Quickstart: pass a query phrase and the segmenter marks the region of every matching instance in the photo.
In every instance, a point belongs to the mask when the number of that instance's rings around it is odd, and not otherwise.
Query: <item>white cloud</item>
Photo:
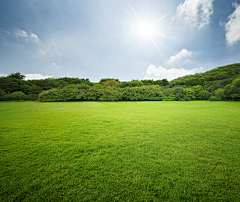
[[[43,55],[47,54],[46,53],[46,51],[41,49],[39,49],[38,52],[39,53]]]
[[[196,26],[200,29],[204,27],[210,23],[210,17],[213,13],[213,1],[215,0],[185,0],[185,2],[180,4],[177,8],[177,15],[181,17],[184,17],[184,20],[190,23],[194,26]]]
[[[186,57],[190,57],[192,53],[192,51],[189,51],[185,49],[182,49],[181,51],[174,56],[171,56],[167,62],[168,64],[173,63],[176,61]]]
[[[34,41],[37,43],[39,43],[39,39],[37,35],[33,33],[30,33],[29,37]]]
[[[51,67],[55,67],[53,68],[59,69],[62,67],[56,64],[57,63],[53,63],[49,66]]]
[[[32,73],[34,74],[23,74],[26,76],[25,79],[26,80],[34,80],[32,79],[36,80],[49,78],[53,78],[55,76],[49,76],[47,75],[43,76],[42,74],[36,73]]]
[[[234,44],[235,43],[240,40],[240,4],[238,4],[235,2],[234,4],[233,2],[233,7],[235,7],[236,8],[234,12],[228,17],[229,21],[225,24],[225,29],[226,33],[225,35],[227,43],[230,46]]]
[[[202,72],[204,69],[203,67],[191,69],[189,70],[182,68],[173,68],[169,69],[159,66],[158,68],[154,65],[149,65],[149,66],[146,71],[147,77],[146,75],[146,79],[168,79],[169,81],[177,78],[182,76],[189,75]]]
[[[192,63],[192,60],[188,59],[184,61],[187,63]]]
[[[26,32],[26,31],[18,29],[18,30],[14,32],[16,33],[14,33],[16,37],[22,37],[27,38],[28,36]]]
[[[17,38],[22,39],[28,42],[38,43],[36,44],[38,44],[40,40],[39,41],[39,37],[35,34],[31,32],[28,34],[26,31],[18,29],[16,31],[12,33],[7,31],[5,32],[8,34]]]

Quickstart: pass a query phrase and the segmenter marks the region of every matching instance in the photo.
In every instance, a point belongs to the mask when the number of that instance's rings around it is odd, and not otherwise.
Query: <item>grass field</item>
[[[0,201],[157,201],[240,201],[240,102],[221,102],[196,101],[192,102],[68,102],[64,103],[18,102],[0,102]]]

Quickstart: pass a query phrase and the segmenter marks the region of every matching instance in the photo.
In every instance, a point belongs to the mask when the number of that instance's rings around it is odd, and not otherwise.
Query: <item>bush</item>
[[[172,92],[169,96],[165,96],[163,97],[163,101],[176,101],[176,97]]]
[[[0,97],[0,101],[11,101],[12,99],[11,94],[6,94]]]
[[[204,94],[203,95],[203,99],[205,100],[209,100],[212,94],[208,91],[207,90],[203,90]]]
[[[221,101],[221,99],[219,97],[215,96],[211,96],[209,99],[209,101]]]
[[[27,96],[22,92],[21,91],[17,91],[10,94],[7,94],[1,97],[0,100],[3,101],[11,101],[18,100],[16,101],[22,100],[26,100]]]
[[[52,89],[47,91],[43,91],[38,95],[39,101],[95,101],[118,101],[123,100],[127,101],[128,100],[132,101],[143,100],[162,100],[163,95],[162,91],[162,87],[154,85],[150,86],[132,87],[120,88],[108,86],[100,85],[96,85],[87,89],[78,89],[73,84],[72,89],[69,85],[67,88],[59,89]]]
[[[221,100],[223,100],[225,97],[224,93],[224,89],[220,89],[222,88],[218,89],[214,91],[214,95],[220,99]]]
[[[13,100],[26,100],[27,97],[26,94],[20,91],[15,91],[17,92],[13,92],[11,95]]]
[[[28,96],[27,94],[26,100],[31,101],[37,101],[38,97],[38,95],[34,94],[29,94]]]

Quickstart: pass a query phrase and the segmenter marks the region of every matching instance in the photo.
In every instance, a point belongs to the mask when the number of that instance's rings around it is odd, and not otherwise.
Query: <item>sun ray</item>
[[[161,51],[160,46],[165,46],[165,39],[169,40],[173,40],[165,32],[168,25],[167,17],[165,12],[161,13],[159,8],[156,7],[148,1],[145,1],[135,5],[127,1],[128,7],[124,9],[124,13],[120,22],[121,26],[121,30],[119,30],[121,37],[119,43],[129,46],[132,51],[136,53],[143,54],[150,54],[150,52],[155,53],[159,53],[162,57],[163,53]],[[137,51],[132,50],[134,49]]]

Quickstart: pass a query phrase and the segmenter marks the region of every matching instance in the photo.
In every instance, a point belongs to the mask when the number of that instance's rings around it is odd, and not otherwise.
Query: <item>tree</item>
[[[230,95],[231,99],[234,100],[240,100],[240,78],[238,78],[234,80],[231,86]]]
[[[117,82],[119,82],[119,79],[109,78],[104,78],[100,80],[99,83],[102,83],[107,81],[114,80]]]
[[[193,77],[195,78],[190,78],[185,80],[184,84],[188,86],[198,86],[196,85],[204,86],[205,84],[205,79],[203,78]]]
[[[193,86],[192,88],[194,92],[194,96],[196,97],[196,100],[203,100],[204,92],[203,87],[200,85],[196,85],[198,86]]]
[[[222,88],[218,89],[214,91],[214,95],[218,98],[220,99],[218,100],[224,100],[225,96],[224,93],[224,89],[220,89]]]
[[[99,84],[107,86],[111,86],[111,87],[119,85],[119,84],[120,83],[115,80],[109,80],[102,82]]]
[[[18,81],[22,81],[20,79],[5,77],[1,77],[0,80],[0,88],[4,90],[6,93],[10,93],[21,90],[20,87],[19,83],[21,83]]]
[[[34,85],[32,85],[29,89],[29,94],[38,94],[43,90],[40,86]]]
[[[17,73],[13,73],[7,76],[7,78],[14,78],[22,80],[25,78],[25,75],[23,75],[19,72],[15,72]]]
[[[0,89],[0,97],[1,97],[7,94],[4,90]]]

